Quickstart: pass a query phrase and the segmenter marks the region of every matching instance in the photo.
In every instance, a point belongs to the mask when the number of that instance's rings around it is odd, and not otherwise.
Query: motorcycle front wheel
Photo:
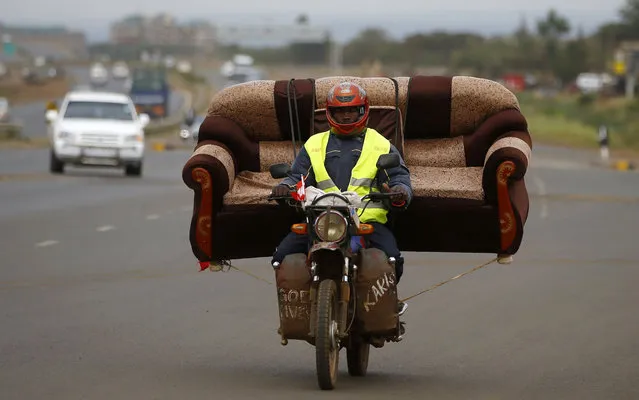
[[[338,304],[336,283],[330,279],[326,279],[320,282],[319,286],[317,302],[317,314],[315,339],[317,376],[319,387],[323,390],[329,390],[334,389],[337,380],[339,356],[338,324],[337,319],[337,312]]]

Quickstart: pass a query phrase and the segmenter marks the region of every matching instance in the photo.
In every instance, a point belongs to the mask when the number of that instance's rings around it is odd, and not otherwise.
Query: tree
[[[588,45],[582,29],[579,29],[578,34],[576,39],[568,41],[565,46],[565,49],[558,58],[555,64],[555,72],[558,78],[562,80],[562,82],[570,82],[575,79],[578,74],[588,70]]]
[[[639,28],[639,0],[626,0],[626,4],[620,9],[619,14],[621,18],[623,24],[633,28]]]
[[[560,39],[571,31],[571,27],[569,21],[565,18],[561,16],[553,9],[550,9],[545,18],[537,21],[537,29],[538,33],[543,39],[556,41]]]
[[[390,61],[390,51],[393,47],[393,41],[389,37],[385,30],[376,28],[368,28],[361,32],[349,43],[344,47],[344,63],[352,65],[364,62],[371,62],[376,59],[383,61]]]
[[[298,15],[295,21],[297,25],[308,25],[309,21],[309,19],[308,15],[304,14],[299,14],[301,15]]]
[[[545,49],[544,60],[545,67],[549,70],[555,71],[557,66],[559,53],[559,43],[563,36],[569,33],[571,30],[570,24],[567,19],[561,16],[553,9],[550,9],[545,18],[537,21],[537,30],[539,35],[543,40]]]

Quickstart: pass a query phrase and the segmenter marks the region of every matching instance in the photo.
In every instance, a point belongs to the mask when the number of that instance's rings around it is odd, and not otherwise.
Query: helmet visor
[[[365,111],[365,107],[361,106],[350,106],[348,107],[330,107],[329,110],[332,119],[338,124],[344,125],[348,125],[356,123],[360,121],[364,117]]]

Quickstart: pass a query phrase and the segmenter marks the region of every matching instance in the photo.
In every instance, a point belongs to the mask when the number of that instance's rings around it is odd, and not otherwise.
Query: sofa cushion
[[[413,166],[432,167],[442,167],[453,168],[466,167],[466,161],[463,137],[436,139],[409,139],[405,140],[405,146],[404,159],[407,165]]]
[[[223,202],[224,205],[243,205],[268,204],[275,205],[276,203],[266,200],[270,194],[273,187],[279,183],[281,179],[273,179],[269,172],[263,172],[241,171],[235,178],[233,185],[229,191],[224,195]]]
[[[482,167],[456,168],[446,168],[413,166],[409,166],[414,197],[458,199],[484,202],[484,192],[482,186]],[[267,200],[273,186],[279,183],[279,179],[273,179],[268,172],[260,172],[242,171],[236,176],[231,190],[225,194],[223,202],[225,206],[243,205],[270,204],[276,204]]]
[[[482,185],[482,176],[483,168],[479,167],[450,168],[414,166],[409,165],[408,167],[411,173],[411,182],[413,189],[414,197],[459,199],[480,201],[484,202],[484,193]]]

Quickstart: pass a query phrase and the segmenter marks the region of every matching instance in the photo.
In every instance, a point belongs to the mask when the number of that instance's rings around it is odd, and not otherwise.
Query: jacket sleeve
[[[314,174],[311,165],[310,158],[305,148],[302,147],[295,160],[287,177],[282,180],[279,184],[285,184],[292,188],[301,180],[301,175],[304,175],[305,179],[305,186],[316,186]]]
[[[391,144],[390,154],[397,154],[400,158],[400,166],[384,170],[378,170],[377,180],[380,186],[384,183],[388,183],[389,187],[392,187],[398,185],[403,186],[409,194],[409,198],[407,201],[407,206],[411,202],[413,195],[412,187],[410,177],[410,173],[401,155],[396,148],[396,147]]]

